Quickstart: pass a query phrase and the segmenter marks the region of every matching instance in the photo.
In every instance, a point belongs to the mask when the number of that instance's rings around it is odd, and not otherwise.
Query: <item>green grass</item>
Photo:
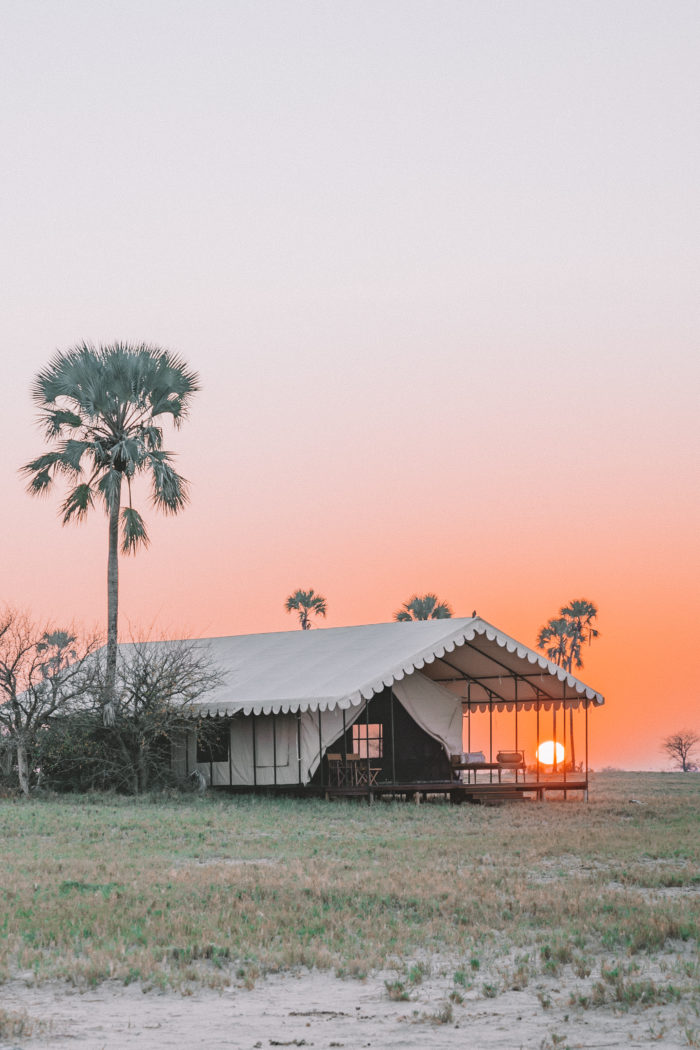
[[[696,995],[700,984],[697,952],[700,921],[700,775],[602,774],[596,778],[589,805],[579,801],[513,804],[498,807],[336,802],[211,796],[135,800],[95,796],[0,802],[0,831],[4,855],[0,897],[0,980],[64,978],[88,986],[111,978],[152,987],[253,983],[262,973],[308,966],[359,976],[379,967],[396,971],[395,995],[417,983],[438,958],[466,985],[496,959],[512,957],[511,969],[498,971],[498,987],[521,987],[538,974],[545,978],[570,969],[581,982],[580,1001],[629,1003],[661,1000],[671,994]],[[674,972],[655,993],[645,976],[598,982],[601,959],[652,960]],[[495,989],[493,972],[477,984]]]

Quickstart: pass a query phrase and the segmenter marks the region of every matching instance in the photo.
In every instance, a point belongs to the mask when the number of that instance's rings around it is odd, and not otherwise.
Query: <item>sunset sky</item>
[[[141,0],[96,4],[89,0],[2,0],[0,214],[3,374],[1,599],[44,617],[101,626],[106,618],[107,521],[99,511],[85,526],[60,527],[57,495],[42,503],[27,496],[16,469],[44,448],[29,393],[33,377],[54,352],[84,339],[148,341],[178,351],[202,377],[190,420],[169,442],[192,485],[191,504],[177,520],[148,515],[152,549],[122,563],[120,615],[123,632],[205,636],[293,628],[282,602],[292,589],[314,587],[328,598],[328,626],[384,621],[414,592],[434,591],[460,615],[478,614],[532,647],[539,627],[570,599],[587,598],[599,606],[600,637],[586,653],[582,679],[604,693],[608,704],[591,718],[593,767],[666,768],[660,738],[684,726],[700,730],[698,653],[700,302],[700,6],[693,0],[518,0]]]

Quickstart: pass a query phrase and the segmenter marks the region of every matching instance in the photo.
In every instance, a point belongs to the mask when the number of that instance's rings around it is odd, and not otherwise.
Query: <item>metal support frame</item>
[[[512,702],[490,687],[481,686],[481,681],[456,667],[443,657],[439,660],[458,673],[459,677],[452,679],[432,679],[439,684],[448,681],[452,682],[457,681],[465,681],[469,685],[474,684],[482,687],[489,696],[496,696],[500,702],[507,704]]]
[[[371,784],[370,760],[369,733],[369,706],[370,700],[368,699],[365,703],[365,714],[366,736],[366,754],[367,776],[368,789]]]
[[[514,692],[515,714],[515,751],[518,751],[518,683],[517,678],[514,678]],[[516,782],[517,780],[517,769],[516,771]]]
[[[468,682],[467,687],[467,753],[471,755],[471,682]],[[467,780],[471,780],[471,771],[467,771]]]
[[[562,702],[563,739],[564,754],[563,767],[563,780],[566,785],[567,773],[567,745],[566,706],[565,693],[566,685],[565,681],[562,685],[562,693],[563,697]],[[566,789],[564,791],[564,799],[566,800],[567,796]]]
[[[298,784],[302,786],[302,773],[301,750],[301,710],[296,711],[297,717],[297,746],[298,768]]]
[[[348,753],[347,748],[347,735],[346,716],[346,712],[344,708],[342,710],[343,734],[343,748],[344,766],[347,770],[347,757]]]
[[[214,786],[213,775],[213,760],[211,756],[211,746],[209,750],[210,756],[209,765],[210,779],[209,783],[211,788]]]
[[[515,726],[514,730],[515,744],[514,750],[518,753],[518,683],[517,678],[514,678],[514,697],[515,703],[514,720]],[[519,772],[516,766],[515,773],[515,780],[517,785]],[[523,767],[523,780],[526,781],[526,769]],[[524,751],[523,753],[523,761],[524,759]]]
[[[253,757],[253,785],[257,787],[257,747],[256,724],[256,714],[252,712],[252,735]]]
[[[570,741],[569,746],[571,754],[571,764],[572,772],[576,772],[575,738],[574,735],[574,711],[575,709],[572,703],[569,709],[569,735]]]
[[[277,786],[277,730],[276,715],[273,711],[272,716],[273,751],[273,780],[274,786]]]
[[[537,783],[539,783],[539,695],[537,695],[537,699],[535,701],[535,710],[537,714],[537,747],[535,753],[535,757],[537,761],[536,766],[535,775],[537,779]],[[542,799],[542,792],[537,791],[537,798]]]
[[[586,782],[585,795],[585,801],[588,801],[589,766],[589,738],[588,719],[589,699],[584,699],[585,723],[585,778]]]
[[[493,765],[493,699],[489,690],[489,765]],[[489,772],[489,783],[493,783],[493,771],[490,767]]]
[[[486,653],[466,640],[463,645],[505,670],[508,675],[512,675],[526,684],[535,691],[536,697],[541,692],[546,698],[556,702],[556,698],[550,694],[544,689],[540,685],[534,686],[529,682],[529,678],[534,676],[524,676],[496,658],[490,653]],[[456,668],[447,661],[440,657],[438,661],[445,664],[460,673],[462,669]],[[487,676],[482,676],[482,679],[472,679],[478,684],[482,681],[487,680]],[[537,677],[541,677],[541,672]],[[440,679],[434,679],[436,682]]]
[[[395,723],[394,704],[395,702],[393,690],[390,686],[390,718],[391,740],[391,763],[392,783],[396,784],[395,740]]]

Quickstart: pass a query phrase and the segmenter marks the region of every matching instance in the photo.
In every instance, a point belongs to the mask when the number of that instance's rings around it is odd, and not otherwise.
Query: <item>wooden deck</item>
[[[432,796],[444,796],[454,804],[469,803],[498,804],[508,801],[538,800],[545,801],[547,794],[552,792],[562,794],[566,798],[569,792],[582,792],[585,801],[588,797],[588,779],[581,773],[569,776],[523,780],[493,781],[488,780],[466,783],[453,780],[400,782],[337,786],[316,784],[266,785],[215,785],[214,790],[232,794],[245,794],[256,793],[270,796],[319,797],[328,799],[343,798],[353,798],[370,802],[380,798],[393,798],[418,802]]]
[[[549,792],[563,793],[565,799],[570,791],[582,792],[587,800],[588,780],[579,774],[575,776],[524,781],[507,781],[497,782],[481,781],[469,783],[450,781],[432,781],[405,783],[377,783],[372,785],[329,787],[323,789],[326,798],[340,797],[372,799],[380,797],[390,797],[424,799],[431,795],[449,796],[451,801],[458,804],[464,802],[496,803],[506,801],[520,801],[533,798],[543,802]]]

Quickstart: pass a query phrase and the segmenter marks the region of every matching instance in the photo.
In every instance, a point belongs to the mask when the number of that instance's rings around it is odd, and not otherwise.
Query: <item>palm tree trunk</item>
[[[107,581],[108,605],[107,658],[105,695],[103,702],[103,721],[106,728],[114,725],[116,713],[115,697],[116,685],[116,672],[118,641],[118,555],[119,521],[121,478],[120,476],[115,498],[110,508],[109,521],[109,544]]]

